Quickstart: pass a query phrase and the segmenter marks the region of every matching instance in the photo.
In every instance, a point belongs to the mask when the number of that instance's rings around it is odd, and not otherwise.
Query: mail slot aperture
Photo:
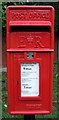
[[[21,26],[23,27],[19,26],[13,26],[9,29],[11,29],[11,34],[10,38],[11,46],[9,47],[16,49],[22,49],[26,50],[28,47],[29,51],[32,47],[32,51],[35,47],[35,49],[41,48],[45,49],[43,48],[50,48],[50,46],[51,48],[50,43],[51,30],[50,26],[32,26],[34,27],[30,26]]]

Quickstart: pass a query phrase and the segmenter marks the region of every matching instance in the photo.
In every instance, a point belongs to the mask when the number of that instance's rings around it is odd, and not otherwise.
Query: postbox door
[[[9,102],[11,102],[8,104],[11,104],[13,100],[14,108],[13,108],[16,112],[16,110],[20,112],[21,114],[21,109],[24,113],[25,112],[29,111],[27,112],[31,113],[31,111],[34,111],[34,113],[38,113],[36,112],[40,113],[39,109],[45,112],[46,110],[47,112],[50,111],[51,101],[51,95],[52,95],[51,91],[51,87],[52,81],[51,80],[52,74],[51,76],[52,71],[51,62],[51,56],[50,58],[51,54],[50,53],[46,53],[36,52],[35,51],[34,56],[37,56],[33,59],[30,59],[26,58],[25,60],[24,52],[19,52],[21,53],[11,53],[9,60],[10,65],[9,69],[10,71],[12,65],[12,69],[9,74],[9,79],[12,81],[13,85],[13,91]],[[30,83],[28,84],[28,83],[26,80],[25,82],[27,88],[28,89],[22,89],[21,86],[22,88],[21,84],[22,86],[21,74],[25,75],[24,78],[25,76],[25,80],[28,79],[29,81],[29,78],[27,78],[26,77],[26,71],[22,71],[25,72],[25,74],[23,73],[21,73],[21,65],[23,64],[27,65],[26,64],[30,65],[28,64],[32,64],[31,63],[34,65],[34,69],[35,69],[35,65],[34,64],[35,64],[39,65],[39,69],[37,71],[39,70],[39,75],[37,79],[37,82],[35,84],[33,83],[34,86],[36,84],[37,84],[36,87],[38,87],[38,91],[37,89],[38,95],[37,93],[35,97],[35,92],[33,97],[33,93],[31,96],[31,94],[33,91],[31,91],[33,89],[31,88],[30,88],[31,90],[29,91],[29,89],[28,87],[33,87],[33,86],[28,86],[31,85],[32,81]],[[23,90],[23,92],[27,92],[32,92],[30,93],[29,94],[29,95],[28,97],[28,93],[26,97],[26,93],[23,94],[22,91]],[[33,81],[33,79],[32,75],[31,78]],[[28,71],[27,70],[28,74],[30,74]],[[12,62],[14,64],[11,64]],[[33,74],[31,72],[31,74],[31,75]],[[37,105],[37,106],[35,105],[36,103]],[[12,78],[11,76],[12,73]],[[39,82],[38,80],[39,77]],[[34,72],[36,71],[32,71]],[[11,60],[11,63],[10,62]],[[35,83],[35,80],[34,81]],[[10,81],[9,82],[10,84]],[[38,84],[37,83],[38,81]],[[11,90],[12,92],[12,89]],[[26,111],[25,110],[26,108]]]

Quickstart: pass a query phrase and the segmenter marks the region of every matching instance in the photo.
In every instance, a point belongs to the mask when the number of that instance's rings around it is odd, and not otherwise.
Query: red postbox
[[[11,114],[48,114],[52,112],[52,88],[53,70],[53,65],[54,47],[54,8],[50,6],[9,6],[6,11],[7,17],[6,19],[7,23],[7,70],[8,88],[8,112]]]

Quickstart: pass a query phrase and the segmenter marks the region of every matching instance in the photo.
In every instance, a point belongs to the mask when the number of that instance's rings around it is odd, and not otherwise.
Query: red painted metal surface
[[[6,12],[6,16],[7,34],[6,42],[7,44],[7,70],[8,88],[8,112],[11,114],[48,114],[52,112],[52,92],[53,74],[53,68],[54,50],[54,8],[50,6],[8,6]],[[26,97],[22,97],[21,94],[21,63],[39,63],[40,72],[39,75],[39,92],[40,92],[39,96],[33,97],[32,96]],[[28,58],[27,55],[28,51],[33,52],[33,58]]]

